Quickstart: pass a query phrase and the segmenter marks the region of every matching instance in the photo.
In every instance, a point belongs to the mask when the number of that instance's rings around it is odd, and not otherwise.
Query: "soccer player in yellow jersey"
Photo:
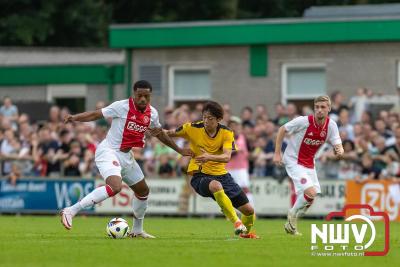
[[[257,238],[259,237],[250,231],[254,223],[255,217],[254,210],[243,190],[236,184],[231,176],[225,168],[226,163],[230,160],[232,151],[236,149],[233,132],[227,127],[220,124],[224,114],[223,108],[217,102],[209,101],[204,106],[202,113],[202,121],[184,124],[176,129],[167,131],[168,135],[172,137],[180,137],[184,138],[190,142],[190,147],[195,156],[190,161],[188,168],[188,174],[192,176],[191,181],[191,185],[198,194],[204,197],[211,197],[217,202],[225,216],[234,224],[235,234],[243,238]],[[239,219],[234,209],[235,206],[242,214],[241,220]]]

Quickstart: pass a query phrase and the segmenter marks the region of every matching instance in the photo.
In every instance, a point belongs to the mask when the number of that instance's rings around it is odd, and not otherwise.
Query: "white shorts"
[[[249,188],[250,186],[249,174],[247,169],[236,169],[232,170],[228,170],[235,182],[242,188]]]
[[[285,164],[285,167],[288,175],[292,180],[294,184],[296,193],[296,195],[303,192],[307,189],[311,187],[315,187],[318,194],[321,193],[321,190],[317,175],[315,168],[307,168],[301,165],[293,163],[289,163],[291,164]]]
[[[98,146],[95,153],[95,162],[97,167],[104,180],[110,176],[117,176],[122,177],[122,180],[129,186],[133,185],[144,179],[144,175],[140,167],[136,161],[133,157],[131,152],[125,153],[118,150],[111,149],[108,144],[107,140],[103,140]]]

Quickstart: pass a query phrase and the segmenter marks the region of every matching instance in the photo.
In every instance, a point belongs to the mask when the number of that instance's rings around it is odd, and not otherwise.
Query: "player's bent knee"
[[[248,203],[238,208],[240,212],[246,216],[248,216],[254,214],[254,208],[250,205],[252,204]]]
[[[121,191],[122,187],[122,178],[118,176],[111,176],[106,179],[107,188],[106,186],[107,191],[110,196],[118,194]],[[111,192],[108,191],[111,190]]]
[[[223,188],[221,183],[217,181],[214,180],[209,183],[209,188],[212,193],[222,190]]]
[[[315,188],[316,187],[309,187],[311,188],[307,188],[304,192],[304,194],[311,198],[315,198],[317,196],[317,192]]]

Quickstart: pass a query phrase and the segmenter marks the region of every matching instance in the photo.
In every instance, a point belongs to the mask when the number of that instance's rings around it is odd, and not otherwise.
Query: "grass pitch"
[[[159,238],[153,240],[133,239],[113,240],[106,236],[105,227],[111,217],[75,217],[72,231],[66,231],[59,222],[59,217],[53,216],[0,216],[0,266],[83,266],[87,267],[110,266],[138,266],[142,267],[153,266],[183,266],[187,267],[198,266],[212,267],[235,266],[349,266],[400,266],[400,223],[391,223],[390,251],[386,257],[321,257],[311,256],[310,249],[310,223],[323,223],[315,220],[303,220],[300,224],[300,229],[303,233],[303,237],[296,237],[288,236],[283,230],[284,220],[272,219],[259,219],[256,223],[256,231],[262,238],[258,240],[250,240],[238,239],[233,236],[230,223],[221,218],[213,219],[159,218],[145,218],[145,230]],[[125,216],[127,220],[131,223],[131,219]],[[378,229],[384,226],[378,224]]]

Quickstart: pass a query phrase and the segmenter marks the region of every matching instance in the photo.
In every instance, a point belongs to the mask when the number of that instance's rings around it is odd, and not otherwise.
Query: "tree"
[[[82,0],[78,1],[58,0],[54,0],[50,1],[42,0],[31,1],[27,0],[6,0],[0,2],[0,45],[5,46],[9,45],[18,46],[40,46],[44,45],[49,46],[97,46],[106,45],[106,35],[108,23],[108,17],[112,14],[107,12],[106,6],[103,2],[94,0]]]

